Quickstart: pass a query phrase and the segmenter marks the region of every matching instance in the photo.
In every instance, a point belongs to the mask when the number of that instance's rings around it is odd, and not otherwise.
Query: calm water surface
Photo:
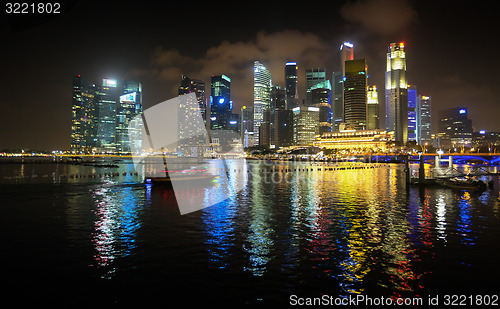
[[[500,256],[500,205],[498,177],[484,178],[495,182],[493,188],[475,193],[438,187],[406,188],[403,171],[396,165],[356,170],[332,171],[302,171],[311,165],[300,163],[271,166],[258,162],[247,162],[248,184],[236,196],[209,208],[180,216],[172,190],[141,184],[142,174],[134,175],[133,164],[120,163],[117,169],[60,164],[0,164],[1,212],[0,219],[3,277],[8,287],[3,291],[4,299],[14,299],[21,303],[39,304],[104,306],[115,304],[127,306],[132,304],[165,306],[182,300],[184,304],[261,304],[288,305],[290,293],[303,297],[323,295],[342,296],[359,293],[376,296],[418,296],[442,294],[498,294],[500,273],[498,263]],[[105,173],[118,172],[120,176],[72,178],[59,175]],[[302,170],[286,173],[286,167]],[[187,188],[185,195],[197,194]]]

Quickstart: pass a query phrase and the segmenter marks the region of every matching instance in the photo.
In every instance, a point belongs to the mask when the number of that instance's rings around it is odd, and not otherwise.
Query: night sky
[[[498,45],[499,26],[493,2],[451,1],[357,0],[352,1],[291,1],[267,2],[245,1],[205,1],[199,4],[194,1],[133,2],[125,1],[62,1],[61,15],[7,15],[2,1],[1,21],[2,41],[1,53],[0,148],[68,149],[70,143],[72,76],[79,74],[85,79],[96,83],[103,78],[140,80],[143,84],[143,101],[145,108],[175,97],[182,73],[194,79],[205,80],[209,97],[211,75],[226,74],[232,79],[231,92],[234,113],[243,105],[251,105],[253,100],[253,61],[258,60],[268,67],[276,85],[284,87],[284,61],[297,61],[299,66],[299,97],[304,98],[305,68],[325,67],[329,78],[339,67],[339,46],[344,40],[354,43],[355,58],[367,58],[369,83],[377,85],[382,114],[384,120],[384,77],[387,46],[392,42],[405,42],[408,84],[417,85],[418,93],[432,96],[434,133],[437,129],[437,112],[442,108],[467,106],[475,130],[500,131],[500,111]]]

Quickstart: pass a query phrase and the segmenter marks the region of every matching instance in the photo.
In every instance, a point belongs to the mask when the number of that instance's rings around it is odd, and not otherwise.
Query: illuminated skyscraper
[[[344,77],[345,75],[345,62],[347,61],[354,60],[354,47],[352,43],[348,42],[345,42],[341,45],[340,50],[340,57],[341,71],[343,74]]]
[[[408,85],[408,137],[408,141],[418,141],[417,115],[417,108],[418,100],[417,87],[414,85]]]
[[[289,146],[292,144],[293,134],[293,118],[292,110],[286,108],[286,91],[277,86],[273,86],[271,92],[270,126],[270,146],[277,148],[284,146]]]
[[[253,123],[254,127],[254,140],[256,145],[259,145],[259,128],[263,120],[263,116],[264,110],[269,109],[271,102],[271,97],[272,77],[268,69],[258,61],[255,61],[253,69],[254,71],[254,119]]]
[[[329,80],[327,80],[324,82],[316,85],[312,87],[311,91],[312,97],[312,105],[319,108],[319,130],[318,134],[321,135],[325,132],[330,132],[332,124],[331,95],[331,84]]]
[[[408,98],[406,74],[406,67],[405,48],[404,43],[391,43],[388,49],[387,58],[387,66],[385,80],[386,121],[386,127],[387,131],[395,131],[395,140],[401,142],[404,146],[408,139]]]
[[[421,145],[425,145],[426,141],[429,145],[431,142],[431,97],[423,95],[419,96],[417,108],[417,117],[418,139],[418,143]]]
[[[96,105],[95,96],[96,89],[94,85],[86,82],[82,80],[80,75],[79,75],[73,77],[72,113],[71,132],[71,151],[77,153],[85,153],[90,152],[95,145],[96,138],[95,123],[96,112],[95,105]]]
[[[367,94],[367,68],[365,59],[359,59],[357,60],[349,60],[345,62],[344,94],[344,121],[348,129],[361,130],[366,129]]]
[[[131,152],[131,140],[129,134],[129,125],[133,118],[141,113],[143,109],[142,102],[142,84],[139,82],[126,80],[122,82],[121,93],[118,103],[116,121],[116,152],[122,154],[127,154]],[[133,149],[141,149],[141,141],[143,140],[138,138],[132,142],[136,143]],[[135,130],[135,136],[140,136],[141,128],[137,127]]]
[[[344,122],[344,88],[345,66],[346,61],[354,60],[354,47],[352,43],[348,42],[343,42],[340,47],[340,68],[338,72],[333,72],[332,77],[332,111],[333,115],[332,128],[333,131],[338,131],[340,127],[340,124]]]
[[[311,69],[307,69],[305,74],[306,76],[306,105],[309,106],[313,104],[312,101],[312,96],[311,92],[312,88],[318,84],[322,83],[326,81],[326,69],[321,68],[313,69],[315,68]]]
[[[215,76],[212,76],[211,81],[210,114],[210,121],[212,130],[223,129],[228,129],[228,127],[232,112],[232,103],[230,99],[230,85],[231,81],[230,78],[225,75],[219,75]]]
[[[116,118],[117,96],[118,93],[117,88],[117,81],[112,79],[103,79],[102,83],[97,92],[98,98],[96,107],[97,111],[97,151],[103,153],[114,153],[116,150],[116,145],[115,141],[116,135]]]
[[[286,101],[286,109],[292,109],[298,106],[298,100],[297,73],[298,67],[296,62],[287,62],[285,66],[285,79]]]
[[[377,89],[375,85],[371,86],[368,86],[367,95],[367,130],[378,129],[379,129],[379,105]]]

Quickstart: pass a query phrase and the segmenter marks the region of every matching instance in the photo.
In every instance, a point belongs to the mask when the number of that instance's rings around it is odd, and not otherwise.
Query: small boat
[[[469,177],[454,177],[456,178],[444,179],[440,179],[436,181],[437,183],[447,187],[455,189],[468,190],[483,190],[487,188],[487,186],[483,181],[479,180]]]
[[[174,178],[173,180],[177,182],[184,182],[187,184],[191,184],[208,183],[213,181],[218,176],[210,175],[191,175],[187,176],[179,176]],[[171,178],[167,176],[168,177],[146,177],[145,179],[145,183],[148,184],[168,184],[172,182]]]

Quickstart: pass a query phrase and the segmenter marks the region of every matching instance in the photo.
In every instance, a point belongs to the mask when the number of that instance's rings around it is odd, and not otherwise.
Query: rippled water
[[[485,179],[494,181],[493,188],[477,193],[437,187],[405,187],[403,171],[396,165],[373,165],[368,169],[325,171],[304,163],[268,165],[261,162],[247,162],[248,184],[237,195],[214,206],[181,216],[171,189],[141,184],[141,174],[134,175],[133,165],[120,163],[116,176],[103,176],[107,169],[59,164],[5,164],[0,167],[2,203],[0,220],[4,277],[9,286],[5,295],[21,302],[36,303],[106,305],[166,305],[182,300],[185,304],[204,303],[253,304],[257,303],[288,304],[290,293],[303,297],[323,295],[344,296],[355,293],[388,296],[416,296],[442,294],[482,294],[498,292],[500,245],[500,205],[498,176]],[[71,178],[58,175],[84,174],[101,173],[101,177]],[[186,188],[186,196],[197,193]]]

